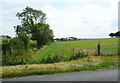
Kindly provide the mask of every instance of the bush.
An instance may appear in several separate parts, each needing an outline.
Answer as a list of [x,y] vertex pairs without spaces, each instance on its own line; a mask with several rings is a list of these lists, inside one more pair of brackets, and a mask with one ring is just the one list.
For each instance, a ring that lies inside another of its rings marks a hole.
[[53,55],[48,55],[48,56],[41,59],[40,63],[46,63],[44,64],[49,63],[53,63],[58,62],[65,61],[65,57],[67,56],[63,55],[51,54]]
[[16,37],[14,38],[13,38],[10,40],[6,39],[8,40],[3,40],[2,47],[3,52],[2,57],[2,62],[3,64],[1,65],[12,65],[23,64],[27,63],[25,62],[27,61],[31,58],[30,54],[31,56],[31,50],[30,49],[26,49],[25,44],[20,38]]
[[10,51],[10,39],[2,39],[2,53],[5,54],[8,52],[6,51]]
[[28,49],[29,45],[29,40],[30,40],[28,35],[26,34],[28,33],[23,32],[19,32],[18,34],[18,38],[23,42],[25,50],[26,49]]
[[81,58],[87,57],[88,55],[88,54],[81,51],[80,52],[76,52],[76,55],[69,57],[67,57],[63,54],[60,55],[52,53],[54,54],[50,55],[49,55],[45,57],[40,59],[39,62],[40,63],[45,63],[43,64],[52,63],[61,62],[65,61],[74,60]]
[[21,49],[25,49],[24,44],[24,42],[20,39],[17,37],[16,37],[12,39],[11,38],[10,45],[13,50],[19,50],[20,52]]
[[15,37],[11,39],[3,39],[2,42],[2,52],[3,50],[2,55],[2,62],[3,64],[1,65],[12,65],[23,64],[27,63],[27,61],[31,58],[31,54],[36,52],[37,50],[36,46],[37,42],[32,40],[29,40],[29,38],[26,33],[20,32],[19,34],[18,32],[18,37]]
[[37,41],[33,40],[32,41],[31,39],[29,44],[30,48],[38,48],[36,47],[37,45]]
[[73,56],[71,56],[70,60],[75,60],[81,58],[87,57],[88,55],[89,54],[82,51],[79,51],[75,53],[77,54]]

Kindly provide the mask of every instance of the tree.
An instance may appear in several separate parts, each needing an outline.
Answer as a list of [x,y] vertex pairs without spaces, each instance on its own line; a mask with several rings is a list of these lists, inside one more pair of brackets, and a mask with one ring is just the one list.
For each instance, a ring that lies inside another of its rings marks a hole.
[[115,34],[114,33],[110,33],[109,36],[113,38],[114,35],[115,37]]
[[53,40],[58,41],[61,39],[57,38]]
[[60,38],[60,41],[66,41],[68,39],[64,38]]
[[117,37],[120,37],[120,31],[119,31],[115,33],[116,38]]
[[0,37],[4,39],[11,39],[11,37],[7,35],[1,35]]
[[31,35],[31,39],[36,40],[39,47],[40,46],[44,44],[48,43],[48,41],[52,41],[53,37],[53,31],[50,29],[48,24],[46,24],[46,14],[44,13],[40,10],[36,10],[29,7],[27,7],[22,11],[24,12],[19,13],[19,11],[16,15],[19,19],[20,21],[21,19],[21,25],[14,26],[14,27],[16,31],[16,35],[18,35],[19,32],[25,32],[29,35]]
[[120,31],[119,31],[115,33],[110,33],[109,36],[114,37],[115,36],[116,37],[120,37]]
[[53,32],[50,28],[49,30],[49,25],[47,24],[42,24],[42,25],[38,23],[39,24],[35,24],[36,29],[34,31],[32,35],[34,36],[30,37],[34,40],[37,40],[39,46],[44,45],[48,43],[53,41]]
[[18,34],[18,38],[21,39],[22,43],[23,42],[25,50],[26,49],[28,49],[29,41],[29,35],[28,37],[27,33],[23,32],[19,32]]

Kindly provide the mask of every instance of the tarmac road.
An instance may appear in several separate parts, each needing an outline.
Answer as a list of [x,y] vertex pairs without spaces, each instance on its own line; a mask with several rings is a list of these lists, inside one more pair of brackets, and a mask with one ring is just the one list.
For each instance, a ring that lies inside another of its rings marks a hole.
[[104,70],[87,71],[74,72],[64,73],[51,74],[45,75],[35,75],[33,76],[19,77],[7,79],[3,79],[3,81],[118,81],[118,69],[108,69],[110,70],[106,69]]

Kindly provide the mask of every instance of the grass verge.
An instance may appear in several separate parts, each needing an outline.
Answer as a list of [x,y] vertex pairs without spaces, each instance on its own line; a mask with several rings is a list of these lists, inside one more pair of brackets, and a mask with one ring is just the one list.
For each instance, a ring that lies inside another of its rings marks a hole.
[[35,75],[49,74],[66,72],[79,71],[94,70],[108,68],[117,68],[118,66],[118,56],[89,56],[87,57],[75,60],[64,62],[49,64],[32,64],[24,65],[8,66],[3,66],[2,69],[3,70],[2,75],[3,78],[7,78],[18,77],[22,76]]

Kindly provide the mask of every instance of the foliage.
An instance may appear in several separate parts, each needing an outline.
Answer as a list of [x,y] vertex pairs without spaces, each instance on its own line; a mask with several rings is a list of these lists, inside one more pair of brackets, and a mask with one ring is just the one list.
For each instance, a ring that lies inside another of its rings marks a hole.
[[1,35],[0,37],[3,39],[11,39],[11,37],[7,35]]
[[[35,53],[37,51],[36,47],[40,48],[43,45],[51,43],[53,40],[53,32],[50,28],[49,24],[46,24],[46,14],[44,13],[40,10],[35,10],[29,7],[27,7],[22,11],[24,12],[19,13],[19,11],[16,15],[19,19],[20,21],[21,19],[21,25],[14,26],[16,34],[16,37],[13,38],[9,40],[3,40],[3,45],[2,43],[3,51],[3,65],[10,65],[23,64],[25,60],[25,56],[26,57],[29,59],[29,55],[28,57],[27,55],[33,51],[32,53]],[[4,37],[8,38],[8,36],[1,36]],[[35,41],[30,41],[30,39],[34,40]],[[37,45],[36,43],[37,41]]]
[[28,33],[20,32],[18,34],[19,39],[21,39],[21,40],[24,44],[24,48],[27,49],[28,49],[29,43],[29,36],[26,34]]
[[11,39],[2,39],[2,53],[5,54],[6,54],[7,50],[11,51],[10,50],[10,42],[9,44],[10,40]]
[[24,44],[24,43],[20,38],[16,37],[14,38],[12,38],[10,42],[11,48],[11,49],[18,50],[18,51],[22,49],[25,49]]
[[116,37],[120,37],[120,31],[119,31],[115,33]]
[[53,39],[56,41],[57,41],[61,40],[58,38]]
[[42,24],[42,26],[39,22],[38,24],[35,24],[35,26],[36,28],[32,34],[32,35],[31,39],[36,40],[38,45],[38,46],[42,46],[43,45],[48,44],[48,43],[53,41],[53,32],[50,28],[49,30],[49,25],[47,24]]
[[29,40],[29,45],[31,49],[36,48],[37,44],[38,43],[34,40]]
[[62,41],[68,41],[75,40],[79,40],[75,37],[69,37],[65,38],[57,38],[53,40]]
[[116,37],[120,37],[120,31],[119,31],[115,33],[110,33],[109,36],[114,37],[115,36]]
[[71,56],[70,60],[75,60],[81,58],[87,57],[88,55],[88,54],[82,51],[80,51],[76,52],[76,55],[72,56]]
[[[2,54],[3,52],[2,57],[2,62],[3,64],[1,65],[11,65],[24,64],[31,58],[32,50],[28,49],[26,49],[24,41],[18,37],[14,37],[16,38],[8,39],[3,39],[2,43],[3,41],[2,46],[2,52],[3,50]],[[32,45],[30,45],[32,44],[30,43],[29,47],[30,46],[34,46]],[[32,43],[34,41],[31,40]]]
[[76,54],[69,57],[65,57],[67,56],[63,54],[65,53],[61,53],[60,55],[54,53],[45,57],[41,58],[39,58],[38,62],[37,60],[33,60],[32,62],[32,60],[28,63],[31,64],[35,64],[35,63],[39,64],[44,63],[44,64],[51,63],[62,62],[66,61],[75,60],[80,58],[84,58],[88,56],[88,54],[81,51],[80,52],[76,52]]
[[67,41],[67,39],[65,38],[61,38],[58,40],[63,41]]
[[110,33],[109,36],[111,36],[113,38],[115,35],[115,33]]
[[[26,64],[26,63],[31,57],[30,55],[33,53],[37,52],[36,46],[37,47],[39,48],[46,44],[48,44],[52,42],[53,40],[53,32],[50,28],[49,24],[46,24],[46,14],[44,13],[40,10],[35,10],[29,7],[27,7],[22,11],[24,12],[19,13],[19,11],[16,15],[19,19],[20,21],[21,19],[21,25],[14,26],[16,34],[16,37],[12,38],[12,39],[8,36],[2,36],[2,37],[11,39],[10,40],[5,40],[4,38],[2,46],[3,50],[3,61],[2,59],[3,65],[13,65],[22,64]],[[29,40],[32,39],[31,41]],[[33,40],[35,41],[32,41]]]
[[29,7],[27,7],[22,11],[24,12],[19,13],[19,11],[16,15],[21,21],[21,25],[14,26],[15,30],[16,30],[16,34],[18,34],[20,32],[25,32],[30,35],[31,39],[36,40],[38,45],[38,47],[39,47],[50,42],[51,40],[52,42],[53,37],[53,33],[51,29],[50,29],[48,24],[44,24],[46,23],[46,14],[44,13],[40,10],[36,10]]
[[48,55],[48,56],[41,59],[40,63],[44,63],[44,64],[48,63],[52,63],[65,61],[65,57],[67,56],[63,55],[51,54],[53,55]]
[[22,53],[22,49],[24,49],[24,45],[22,41],[17,37],[14,37],[16,38],[12,38],[8,43],[8,40],[3,40],[2,47],[3,52],[3,56],[1,57],[3,57],[2,61],[3,65],[10,65],[12,61],[12,63],[15,61],[16,57],[22,55],[23,51]]

